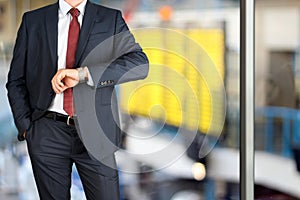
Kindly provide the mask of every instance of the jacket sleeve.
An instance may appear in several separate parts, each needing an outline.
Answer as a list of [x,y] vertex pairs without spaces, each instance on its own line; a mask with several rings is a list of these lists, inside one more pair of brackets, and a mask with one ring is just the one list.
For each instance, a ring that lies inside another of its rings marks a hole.
[[8,98],[11,108],[16,126],[19,132],[18,137],[19,140],[24,140],[22,135],[25,131],[29,129],[31,125],[31,111],[29,101],[28,93],[26,85],[26,66],[27,44],[27,37],[26,18],[26,14],[24,14],[20,27],[18,31],[17,37],[13,53],[13,57],[11,63],[7,81],[6,86],[8,93]]
[[[108,46],[113,49],[113,55],[111,61],[104,67],[92,67],[94,66],[88,67],[95,85],[95,87],[99,88],[136,80],[143,79],[147,77],[149,68],[149,63],[147,57],[138,43],[136,43],[134,37],[130,32],[126,24],[121,15],[121,11],[117,11],[116,21],[115,28],[115,34],[111,40],[112,41]],[[99,74],[99,70],[101,71]]]

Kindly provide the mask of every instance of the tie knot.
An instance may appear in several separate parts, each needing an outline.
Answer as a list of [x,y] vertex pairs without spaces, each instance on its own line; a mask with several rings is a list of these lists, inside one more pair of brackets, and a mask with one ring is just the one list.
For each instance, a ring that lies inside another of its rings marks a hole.
[[78,17],[80,13],[78,9],[77,8],[73,8],[69,10],[69,12],[72,16],[73,17]]

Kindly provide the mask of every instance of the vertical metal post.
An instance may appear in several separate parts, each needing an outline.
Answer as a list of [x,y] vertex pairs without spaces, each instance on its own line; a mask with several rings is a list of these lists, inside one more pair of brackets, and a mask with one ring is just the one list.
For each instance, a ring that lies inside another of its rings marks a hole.
[[255,11],[254,0],[240,0],[240,50],[241,48],[240,55],[240,200],[254,200],[254,17]]

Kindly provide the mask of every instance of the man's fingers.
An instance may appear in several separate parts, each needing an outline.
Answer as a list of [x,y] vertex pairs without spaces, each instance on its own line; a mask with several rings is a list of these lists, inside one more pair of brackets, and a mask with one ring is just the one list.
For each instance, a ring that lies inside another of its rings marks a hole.
[[67,88],[74,87],[78,82],[78,71],[75,69],[69,70],[71,69],[60,69],[62,70],[58,70],[51,82],[52,83],[52,87],[55,93],[57,94],[61,93],[67,89]]
[[61,93],[63,89],[62,88],[58,83],[57,85],[56,83],[55,88],[57,94]]
[[55,81],[55,86],[58,91],[59,89],[59,92],[62,92],[62,88],[64,87],[64,83],[58,79]]
[[60,93],[59,89],[54,86],[53,85],[53,89],[56,94],[59,94]]
[[59,81],[57,82],[60,87],[63,87],[64,85],[65,84],[61,81]]
[[61,92],[63,92],[70,87],[64,86],[63,85]]
[[55,76],[54,76],[51,81],[52,89],[53,89],[56,94],[57,92],[57,90],[55,84]]
[[54,91],[56,94],[60,93],[59,90],[59,85],[57,84],[57,80],[55,75],[51,82],[52,83],[52,87]]
[[64,83],[62,81],[65,75],[64,74],[63,70],[58,70],[56,74],[54,76],[51,82],[52,83],[52,87],[55,93],[58,94],[62,92],[63,91]]

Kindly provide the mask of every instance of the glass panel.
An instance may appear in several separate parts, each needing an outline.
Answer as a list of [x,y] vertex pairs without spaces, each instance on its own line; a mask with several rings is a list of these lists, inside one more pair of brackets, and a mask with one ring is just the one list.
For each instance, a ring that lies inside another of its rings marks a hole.
[[[120,86],[120,102],[123,119],[135,122],[127,127],[127,140],[126,147],[132,158],[136,159],[140,175],[126,173],[126,168],[122,170],[122,159],[120,159],[120,172],[125,180],[129,179],[134,180],[133,184],[124,182],[124,192],[127,198],[131,199],[147,197],[149,199],[208,199],[226,198],[239,199],[239,193],[239,94],[239,6],[237,2],[229,1],[153,1],[141,1],[141,7],[137,12],[129,11],[127,21],[137,40],[144,49],[150,60],[150,73],[146,80]],[[168,152],[168,156],[161,154],[155,155],[162,144]],[[170,152],[180,152],[179,148],[183,148],[184,154],[174,154]],[[114,5],[112,1],[104,1],[105,4]],[[225,97],[222,90],[226,90],[227,97]],[[149,154],[155,154],[154,158],[150,158]],[[172,146],[168,146],[172,140]]]
[[[119,165],[120,185],[122,199],[168,200],[195,199],[213,200],[218,199],[239,199],[239,48],[239,1],[235,0],[94,0],[93,2],[122,10],[123,16],[135,37],[142,47],[150,60],[150,71],[147,79],[135,82],[117,86],[122,122],[121,127],[124,133],[122,149],[117,153],[117,161]],[[0,19],[0,66],[1,70],[0,111],[0,146],[0,200],[9,198],[29,200],[38,199],[25,143],[20,143],[15,140],[16,131],[6,98],[5,83],[17,29],[24,12],[58,1],[26,0],[1,0],[0,5],[0,15],[5,15],[7,20]],[[72,199],[83,199],[85,194],[75,167],[72,176]],[[273,51],[274,58],[279,52]],[[283,58],[289,55],[283,54]]]
[[255,199],[300,199],[300,192],[297,186],[300,182],[299,173],[299,163],[300,157],[299,144],[299,91],[299,25],[300,13],[299,9],[300,3],[297,1],[285,1],[284,4],[280,1],[269,1],[264,0],[256,2],[256,92],[255,143],[255,170],[256,174],[255,179]]

